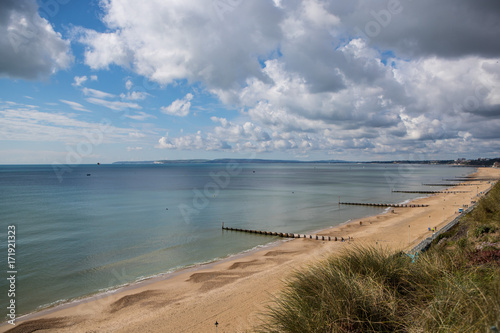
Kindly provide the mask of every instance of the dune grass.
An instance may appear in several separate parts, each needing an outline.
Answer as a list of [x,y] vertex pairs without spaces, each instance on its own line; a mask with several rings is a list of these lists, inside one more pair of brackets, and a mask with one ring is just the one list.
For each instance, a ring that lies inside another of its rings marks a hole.
[[[297,272],[288,282],[286,288],[265,315],[265,323],[259,328],[260,332],[475,332],[487,332],[491,326],[500,326],[500,261],[494,256],[486,256],[486,260],[477,260],[478,254],[487,251],[498,251],[500,243],[499,231],[500,221],[500,188],[498,183],[486,199],[482,199],[477,208],[446,236],[442,242],[414,260],[403,253],[396,253],[376,248],[356,248],[329,258],[303,271]],[[486,248],[479,248],[486,243]]]

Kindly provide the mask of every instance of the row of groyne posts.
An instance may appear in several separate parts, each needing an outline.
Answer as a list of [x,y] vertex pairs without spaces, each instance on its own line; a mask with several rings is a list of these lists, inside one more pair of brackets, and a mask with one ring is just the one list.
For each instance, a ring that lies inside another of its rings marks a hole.
[[[223,222],[222,225],[222,230],[231,231],[250,233],[263,235],[280,237],[285,238],[302,238],[325,241],[339,241],[352,240],[352,237],[348,236],[346,240],[344,237],[304,234],[288,233],[247,229],[229,227],[225,227]],[[348,205],[358,205],[380,207],[392,207],[407,208],[426,207],[429,205],[419,204],[398,204],[376,203],[349,202],[340,202],[339,200],[339,204]]]
[[[250,233],[263,235],[274,236],[285,238],[303,238],[316,240],[329,241],[338,241],[353,240],[349,235],[347,239],[343,237],[316,235],[299,234],[293,233],[288,233],[247,229],[229,227],[225,227],[223,222],[222,225],[222,230],[231,231]],[[339,205],[359,205],[366,206],[383,207],[406,208],[426,207],[429,205],[419,204],[403,204],[381,203],[374,203],[352,202],[340,202],[339,200]]]
[[[432,242],[442,234],[446,232],[456,225],[462,218],[466,214],[472,211],[478,203],[477,201],[470,206],[461,214],[447,224],[438,231],[434,233],[430,236],[424,239],[419,243],[407,252],[412,256],[414,256],[421,252],[426,251],[430,246]],[[459,180],[466,181],[478,180],[489,181],[495,181],[495,179],[485,179],[463,178]],[[494,186],[492,185],[488,189],[483,192],[485,196],[491,189]]]
[[[257,234],[271,236],[286,238],[302,238],[326,241],[338,241],[353,240],[350,236],[346,239],[343,237],[338,237],[319,235],[313,235],[289,233],[278,232],[246,229],[227,227],[226,228],[222,222],[222,230],[233,231]],[[430,205],[422,204],[404,204],[382,203],[347,202],[341,202],[339,197],[339,205],[355,205],[379,207],[410,208],[428,207]],[[432,194],[443,193],[460,193],[471,192],[469,191],[404,191],[394,190],[391,192],[408,193]],[[456,186],[462,184],[422,184],[429,186]],[[448,224],[448,225],[441,229],[439,233],[443,232],[447,230],[456,223],[455,220]],[[419,244],[418,246],[411,250],[411,252],[420,251],[427,245]],[[462,179],[455,179],[455,181],[463,181],[478,180],[471,178],[466,178]],[[423,243],[430,244],[429,239],[425,239]],[[472,210],[471,206],[466,212]]]
[[428,207],[428,205],[422,204],[397,204],[377,203],[372,203],[352,202],[339,202],[339,204],[346,205],[359,205],[366,206],[385,207],[406,208],[427,207]]
[[[288,233],[276,232],[256,230],[243,229],[239,228],[225,227],[223,222],[222,225],[222,230],[243,232],[263,235],[274,236],[285,238],[304,238],[316,240],[327,241],[345,241],[344,237],[338,237],[319,235],[310,235],[302,234]],[[349,236],[348,240],[352,239]]]

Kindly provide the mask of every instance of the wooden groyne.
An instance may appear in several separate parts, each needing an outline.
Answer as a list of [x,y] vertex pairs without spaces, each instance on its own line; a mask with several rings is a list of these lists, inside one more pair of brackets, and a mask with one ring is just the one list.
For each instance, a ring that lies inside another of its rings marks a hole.
[[385,207],[400,207],[405,208],[424,207],[428,207],[428,205],[420,204],[401,204],[375,203],[371,203],[351,202],[339,202],[339,204],[346,205],[359,205],[366,206]]
[[468,181],[493,181],[497,179],[493,178],[481,178],[465,177],[463,178],[447,179],[443,179],[443,181],[459,181],[463,182]]
[[408,191],[398,190],[394,190],[391,192],[396,193],[407,193],[426,194],[431,194],[448,193],[452,194],[459,193],[468,193],[471,191],[416,191],[412,190]]
[[272,236],[286,238],[304,238],[316,240],[327,241],[339,241],[352,240],[349,236],[346,240],[342,237],[318,235],[310,235],[302,234],[288,233],[276,232],[256,230],[243,229],[239,228],[226,227],[222,223],[222,230],[231,231],[259,234],[262,235]]
[[472,186],[476,184],[464,183],[453,183],[443,184],[445,183],[440,184],[436,183],[437,184],[421,184],[424,186],[441,186],[446,187],[463,186]]

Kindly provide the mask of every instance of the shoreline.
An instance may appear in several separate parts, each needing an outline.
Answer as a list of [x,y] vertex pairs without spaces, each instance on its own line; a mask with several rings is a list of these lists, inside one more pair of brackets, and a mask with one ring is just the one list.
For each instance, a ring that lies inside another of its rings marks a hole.
[[[280,246],[282,243],[294,240],[286,238],[284,239],[279,239],[263,245],[259,245],[247,250],[234,254],[230,254],[226,257],[222,258],[215,258],[210,261],[189,265],[185,267],[175,268],[169,271],[138,279],[134,281],[125,284],[112,287],[106,290],[100,290],[93,293],[72,299],[56,301],[51,304],[43,305],[37,310],[17,317],[16,321],[24,322],[62,310],[101,299],[102,298],[123,292],[132,291],[157,282],[166,281],[175,277],[181,274],[192,273],[200,270],[212,268],[215,264],[223,263],[234,260],[241,259],[254,253],[267,249],[271,249]],[[0,332],[3,332],[2,327],[7,324],[7,321],[0,323]]]
[[[206,331],[217,319],[228,331],[243,331],[252,327],[259,314],[279,291],[284,279],[295,270],[308,265],[332,253],[338,253],[353,244],[365,244],[399,249],[410,248],[428,236],[426,218],[429,214],[429,228],[432,215],[437,217],[431,220],[440,228],[458,215],[454,213],[463,201],[469,204],[475,193],[434,194],[411,200],[411,202],[432,202],[429,208],[396,208],[385,210],[379,214],[349,221],[316,232],[321,235],[342,236],[353,235],[354,242],[334,242],[300,239],[278,240],[265,245],[204,264],[200,264],[134,282],[121,287],[30,313],[16,319],[16,328],[24,322],[57,332],[81,332],[95,330],[131,332],[140,329],[155,331],[167,324],[175,328],[175,332]],[[481,168],[470,175],[479,178],[489,174],[500,178],[500,169]],[[0,332],[13,328],[5,322],[0,325]],[[485,181],[478,181],[482,191],[490,185]],[[190,320],[198,321],[189,327],[182,324]],[[218,301],[227,301],[231,304],[220,305]],[[405,228],[408,223],[414,224],[414,228]],[[455,204],[443,204],[447,200]],[[416,219],[423,220],[417,226]]]

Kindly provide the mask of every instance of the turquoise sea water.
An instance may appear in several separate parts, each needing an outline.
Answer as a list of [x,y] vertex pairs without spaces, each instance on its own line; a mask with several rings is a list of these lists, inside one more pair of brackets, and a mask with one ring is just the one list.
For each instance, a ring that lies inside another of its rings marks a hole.
[[16,226],[16,294],[17,314],[28,313],[53,303],[73,299],[166,272],[242,252],[278,240],[274,237],[221,231],[221,223],[234,227],[284,232],[309,232],[340,224],[352,219],[383,212],[382,208],[338,205],[338,200],[349,201],[396,203],[422,196],[417,194],[391,193],[392,189],[436,190],[440,187],[426,187],[421,183],[441,183],[442,179],[469,174],[474,169],[443,166],[374,164],[227,164],[108,165],[77,165],[58,175],[50,165],[0,166],[0,233],[2,241],[0,266],[4,276],[0,280],[1,308],[8,306],[7,259],[7,226]]

